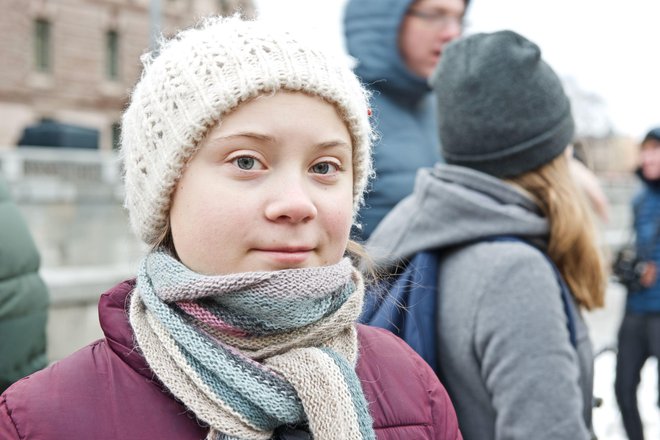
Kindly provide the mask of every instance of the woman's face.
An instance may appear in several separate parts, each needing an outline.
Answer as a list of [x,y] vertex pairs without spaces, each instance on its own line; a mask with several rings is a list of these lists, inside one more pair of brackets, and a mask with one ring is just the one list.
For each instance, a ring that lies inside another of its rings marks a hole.
[[181,261],[193,271],[211,275],[332,265],[340,261],[347,245],[352,220],[353,197],[352,144],[348,129],[332,105],[318,98],[299,93],[279,92],[273,95],[265,95],[243,104],[222,119],[221,123],[211,130],[186,168],[174,192],[170,214],[171,231],[175,249]]
[[641,170],[645,178],[652,181],[660,179],[660,141],[653,139],[648,139],[642,146],[640,157],[641,161]]

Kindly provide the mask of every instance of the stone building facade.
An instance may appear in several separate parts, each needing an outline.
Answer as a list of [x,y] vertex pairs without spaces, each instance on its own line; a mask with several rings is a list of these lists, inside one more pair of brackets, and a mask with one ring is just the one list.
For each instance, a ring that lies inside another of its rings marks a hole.
[[200,17],[212,14],[229,14],[240,10],[245,16],[252,16],[256,13],[252,0],[0,0],[0,66],[0,148],[10,148],[16,145],[24,128],[45,118],[60,122],[99,129],[99,148],[103,150],[111,149],[118,139],[120,115],[127,102],[128,93],[138,78],[141,70],[140,57],[150,47],[151,11],[154,4],[159,5],[158,23],[163,34],[168,35],[176,29],[194,24]]

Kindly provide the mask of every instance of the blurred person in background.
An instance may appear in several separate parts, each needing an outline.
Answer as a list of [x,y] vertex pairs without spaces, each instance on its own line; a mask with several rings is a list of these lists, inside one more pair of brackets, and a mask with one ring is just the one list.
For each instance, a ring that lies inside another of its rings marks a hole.
[[345,9],[344,26],[348,53],[356,59],[355,72],[373,93],[372,108],[375,127],[379,138],[374,147],[374,166],[376,175],[359,216],[359,225],[353,232],[356,238],[366,240],[382,219],[397,203],[412,192],[416,173],[419,168],[432,166],[441,159],[437,129],[436,106],[427,81],[442,55],[445,45],[460,36],[463,30],[465,11],[469,0],[349,0]]
[[39,275],[40,257],[27,225],[18,208],[11,199],[7,185],[0,176],[0,394],[16,380],[47,366],[46,347],[46,326],[49,300],[47,288]]
[[437,371],[453,401],[465,440],[587,440],[592,438],[593,359],[591,343],[580,310],[602,307],[606,280],[588,203],[573,177],[570,167],[574,123],[570,103],[555,72],[542,59],[539,47],[512,31],[503,31],[490,34],[477,34],[449,43],[431,80],[438,104],[439,131],[445,163],[419,171],[414,192],[384,218],[366,245],[379,266],[388,270],[422,251],[439,251],[436,326],[420,331],[437,332]]
[[618,333],[618,345],[615,387],[615,391],[623,422],[629,440],[644,440],[643,426],[638,409],[637,389],[641,379],[641,371],[648,357],[655,357],[660,362],[660,283],[658,279],[658,267],[660,267],[660,126],[648,132],[641,143],[640,150],[640,166],[636,172],[642,182],[643,187],[633,200],[633,225],[637,255],[646,261],[641,279],[642,290],[627,293],[625,314]]

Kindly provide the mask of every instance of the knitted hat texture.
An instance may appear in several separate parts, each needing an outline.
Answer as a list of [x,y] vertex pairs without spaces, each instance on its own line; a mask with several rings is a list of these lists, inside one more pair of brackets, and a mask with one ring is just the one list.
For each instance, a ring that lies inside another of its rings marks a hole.
[[143,73],[132,94],[130,103],[122,118],[121,154],[125,171],[125,203],[134,232],[147,244],[154,245],[167,223],[173,192],[186,164],[196,152],[201,141],[212,127],[239,105],[261,94],[270,94],[282,90],[300,92],[319,97],[334,105],[347,126],[353,142],[353,192],[355,213],[363,200],[363,192],[372,173],[371,154],[372,132],[368,115],[368,95],[349,67],[287,33],[273,29],[263,22],[243,20],[236,16],[227,18],[216,17],[207,19],[198,26],[181,32],[161,46],[159,54],[152,58],[145,56]]
[[547,63],[542,60],[539,47],[515,32],[501,31],[493,33],[480,33],[452,42],[447,46],[431,79],[438,105],[439,129],[443,155],[447,163],[468,167],[501,178],[515,176],[537,168],[558,156],[573,139],[574,125],[569,102],[559,78]]

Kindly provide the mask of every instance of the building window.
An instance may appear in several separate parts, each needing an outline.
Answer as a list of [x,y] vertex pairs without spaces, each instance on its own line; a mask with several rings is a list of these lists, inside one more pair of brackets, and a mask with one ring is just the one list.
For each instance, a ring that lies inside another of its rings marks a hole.
[[121,124],[118,122],[114,122],[111,127],[112,145],[112,149],[114,150],[118,150],[120,146],[121,132]]
[[35,66],[37,71],[42,72],[50,72],[51,68],[51,57],[50,50],[51,44],[50,40],[51,36],[51,26],[50,22],[44,19],[36,19],[34,23],[34,28],[35,36],[34,40],[35,44],[34,50],[35,58]]
[[111,30],[106,33],[106,75],[108,79],[115,80],[119,78],[119,37],[117,31]]

